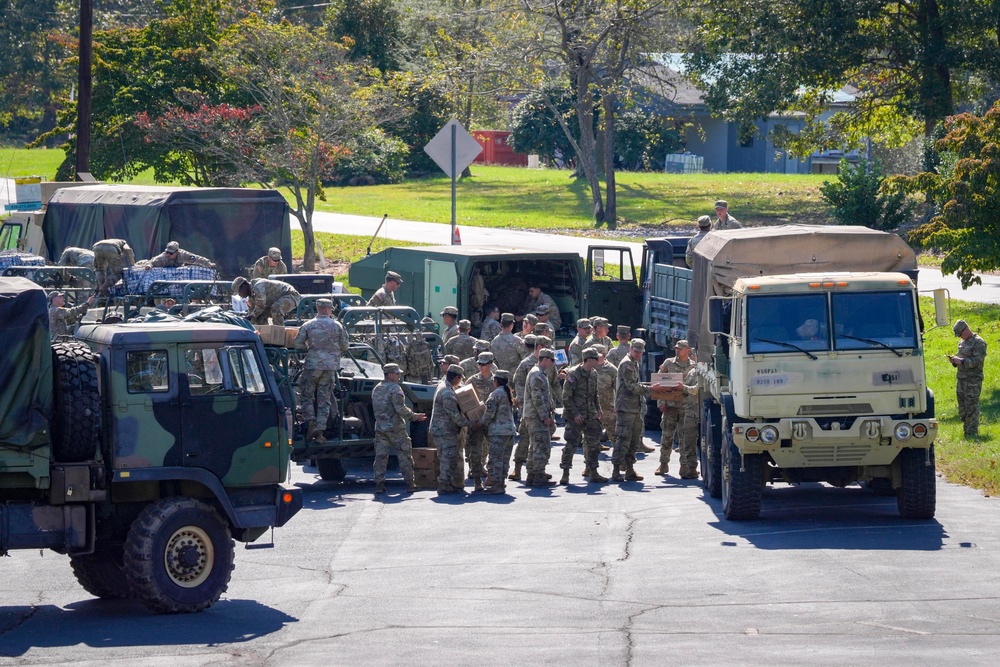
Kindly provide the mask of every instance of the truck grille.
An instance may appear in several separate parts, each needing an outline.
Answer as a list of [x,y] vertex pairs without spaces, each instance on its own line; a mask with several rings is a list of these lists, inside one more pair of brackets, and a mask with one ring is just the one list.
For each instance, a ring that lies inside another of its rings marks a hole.
[[811,405],[801,406],[798,411],[798,416],[838,415],[861,414],[873,414],[873,409],[871,404],[859,403],[852,403],[848,404],[833,404]]
[[801,446],[800,451],[804,458],[812,465],[859,465],[870,450],[870,446],[863,444],[847,444],[843,445],[817,445]]

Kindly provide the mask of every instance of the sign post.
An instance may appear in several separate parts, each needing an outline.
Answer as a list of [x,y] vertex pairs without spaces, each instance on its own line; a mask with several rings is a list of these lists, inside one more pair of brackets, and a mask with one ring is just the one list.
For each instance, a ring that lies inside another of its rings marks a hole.
[[457,119],[452,118],[423,149],[445,173],[451,177],[451,245],[460,244],[458,231],[456,225],[456,191],[457,177],[482,151],[482,147],[468,132]]

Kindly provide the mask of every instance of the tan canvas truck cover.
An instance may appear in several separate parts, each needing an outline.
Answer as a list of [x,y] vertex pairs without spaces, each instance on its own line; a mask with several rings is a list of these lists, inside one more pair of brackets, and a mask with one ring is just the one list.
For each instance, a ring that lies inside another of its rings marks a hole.
[[762,275],[780,275],[801,273],[850,272],[914,272],[917,268],[915,253],[900,236],[859,226],[784,225],[771,227],[756,227],[710,232],[695,248],[689,316],[688,340],[704,361],[711,357],[713,340],[708,331],[708,297],[727,294],[738,278]]

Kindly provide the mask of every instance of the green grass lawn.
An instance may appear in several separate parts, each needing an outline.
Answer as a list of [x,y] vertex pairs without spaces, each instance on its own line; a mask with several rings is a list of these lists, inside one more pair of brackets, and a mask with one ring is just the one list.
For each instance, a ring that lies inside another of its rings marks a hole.
[[[370,239],[366,237],[316,232],[316,242],[321,245],[327,262],[340,264],[353,262],[365,257]],[[421,245],[425,244],[403,241],[389,240],[380,237],[372,241],[371,250],[373,254],[381,251],[390,246],[398,247]],[[294,259],[299,260],[304,256],[304,237],[300,230],[295,229],[291,231],[292,255]],[[336,274],[334,279],[345,284],[345,288],[349,286],[347,270]],[[361,290],[351,290],[359,293]]]
[[[25,176],[39,176],[46,180],[54,180],[59,165],[64,161],[64,151],[60,149],[31,149],[4,147],[0,146],[0,172],[3,178],[13,178]],[[148,169],[127,182],[132,184],[145,185],[155,185],[152,169]]]
[[[950,320],[965,319],[973,330],[986,340],[988,350],[994,353],[986,359],[981,405],[980,439],[974,442],[964,440],[962,425],[957,415],[957,402],[955,394],[956,370],[946,359],[946,355],[955,354],[959,339],[954,336],[950,326],[930,330],[925,335],[925,348],[928,383],[935,394],[936,415],[940,424],[935,447],[937,467],[950,481],[976,487],[991,495],[1000,494],[1000,428],[996,425],[1000,414],[1000,366],[996,357],[997,340],[1000,335],[1000,306],[956,301],[952,301]],[[921,308],[927,323],[932,322],[933,304],[929,297],[921,297]]]

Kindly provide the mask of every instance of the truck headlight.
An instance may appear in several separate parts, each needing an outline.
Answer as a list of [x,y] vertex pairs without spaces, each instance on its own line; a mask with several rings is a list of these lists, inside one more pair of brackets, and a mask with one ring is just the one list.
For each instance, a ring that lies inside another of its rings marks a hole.
[[894,437],[900,441],[907,441],[913,434],[913,429],[908,423],[900,423],[895,426],[894,431]]
[[748,442],[757,442],[760,437],[760,431],[755,427],[750,427],[746,429],[745,437]]
[[773,426],[766,426],[761,429],[760,438],[763,443],[770,445],[778,441],[779,437],[779,433],[777,428]]
[[917,438],[922,438],[926,436],[928,431],[926,424],[917,424],[913,426],[913,436]]

